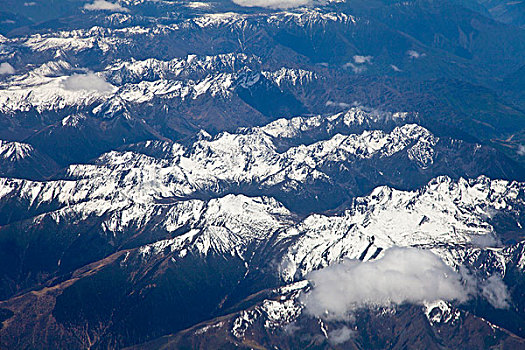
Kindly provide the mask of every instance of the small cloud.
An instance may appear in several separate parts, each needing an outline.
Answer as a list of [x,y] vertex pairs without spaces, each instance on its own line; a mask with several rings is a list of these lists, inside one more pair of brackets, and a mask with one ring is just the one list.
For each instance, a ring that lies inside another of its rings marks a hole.
[[25,2],[24,5],[24,6],[28,7],[31,6],[35,6],[38,4],[35,2]]
[[208,8],[212,6],[208,3],[197,1],[193,1],[191,2],[190,2],[185,5],[186,7],[198,9],[199,8]]
[[11,75],[15,73],[15,71],[14,67],[10,64],[6,62],[4,62],[0,64],[0,75]]
[[236,4],[240,6],[247,7],[264,7],[276,9],[286,9],[291,8],[298,7],[310,4],[311,0],[231,0]]
[[365,72],[367,68],[364,66],[358,66],[350,62],[349,62],[345,64],[344,63],[343,68],[351,68],[352,70],[355,74],[359,74]]
[[525,146],[523,145],[519,145],[517,152],[518,155],[521,156],[525,156]]
[[73,91],[86,90],[90,91],[109,92],[114,88],[111,84],[107,82],[101,77],[92,72],[85,74],[76,74],[69,77],[64,80],[62,84],[63,88],[67,90]]
[[393,70],[397,72],[402,72],[402,70],[395,65],[391,64],[393,65],[390,65]]
[[407,54],[411,59],[418,59],[422,57],[424,57],[427,55],[424,53],[420,53],[414,50],[409,50],[408,49]]
[[355,331],[354,331],[349,328],[345,326],[342,326],[344,327],[335,330],[328,333],[328,340],[332,345],[336,345],[344,343],[349,340],[355,336]]
[[371,63],[373,56],[368,56],[354,55],[353,57],[354,61],[356,64],[360,64]]
[[104,10],[118,12],[127,12],[130,10],[124,7],[123,7],[119,4],[110,2],[105,0],[96,0],[91,4],[86,4],[84,5],[84,9],[91,10]]

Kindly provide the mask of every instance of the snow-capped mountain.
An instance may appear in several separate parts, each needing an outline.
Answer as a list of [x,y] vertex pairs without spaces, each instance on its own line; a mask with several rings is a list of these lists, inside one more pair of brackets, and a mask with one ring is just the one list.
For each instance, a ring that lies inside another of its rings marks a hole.
[[[503,243],[521,238],[524,184],[480,176],[475,180],[455,179],[445,176],[432,177],[444,171],[441,162],[455,174],[501,167],[479,145],[453,140],[443,140],[417,124],[407,123],[416,117],[406,113],[380,113],[355,108],[329,117],[317,116],[278,120],[265,126],[239,130],[234,134],[225,132],[214,137],[203,131],[185,144],[154,141],[131,145],[128,150],[107,152],[91,164],[71,165],[60,179],[43,182],[4,178],[0,184],[1,219],[4,248],[8,246],[18,261],[17,276],[5,270],[7,279],[2,288],[3,295],[52,282],[54,277],[80,273],[78,279],[97,278],[99,271],[79,272],[86,264],[99,260],[125,274],[135,271],[121,282],[143,294],[142,281],[152,274],[154,281],[173,271],[181,279],[187,269],[205,269],[200,271],[232,271],[216,296],[225,310],[260,288],[276,287],[305,280],[310,272],[348,259],[375,260],[392,246],[430,249],[453,269],[467,269],[484,280],[487,274],[505,277],[510,264],[517,264]],[[368,186],[373,186],[374,176],[391,186],[379,186],[372,191],[351,180],[356,169],[367,170]],[[210,299],[210,304],[189,319],[169,324],[179,330],[203,319],[216,299]],[[407,178],[427,179],[428,184],[412,191],[391,188],[408,186]],[[478,170],[464,166],[467,155],[484,166]],[[303,214],[335,208],[346,202],[339,211],[322,214]],[[186,292],[201,294],[206,288],[197,284]],[[266,311],[269,322],[286,322]],[[290,307],[300,313],[299,299],[294,298]],[[462,156],[461,161],[447,155],[459,149]],[[40,243],[40,232],[44,232],[49,243]],[[200,300],[191,298],[186,301],[189,308]],[[17,238],[20,229],[31,234]],[[19,260],[24,256],[32,256],[31,261]],[[381,125],[388,131],[372,129]]]
[[[94,216],[99,216],[101,238],[109,242],[106,246],[129,247],[103,260],[102,266],[110,265],[106,269],[80,270],[73,275],[77,279],[99,280],[109,271],[120,270],[125,277],[130,271],[137,271],[120,282],[142,294],[151,289],[141,302],[149,304],[148,297],[166,305],[167,300],[156,292],[168,287],[162,284],[166,276],[173,273],[185,275],[187,270],[201,266],[199,271],[218,271],[227,266],[230,272],[224,281],[230,281],[221,288],[226,297],[226,308],[239,296],[238,285],[254,288],[265,279],[276,285],[303,279],[306,272],[348,258],[375,259],[392,245],[431,248],[450,266],[467,268],[502,276],[520,266],[524,254],[513,256],[514,249],[502,249],[497,237],[503,237],[508,233],[491,223],[495,216],[505,217],[505,227],[522,226],[523,184],[481,178],[469,182],[462,180],[456,182],[441,176],[420,191],[408,192],[379,188],[368,196],[356,200],[354,205],[342,214],[334,216],[313,215],[300,220],[277,201],[267,198],[251,198],[240,195],[229,195],[219,199],[182,201],[170,204],[157,204],[148,208],[141,203],[108,212],[88,212],[105,207],[100,200],[71,206],[27,220],[24,225],[57,228],[65,235],[69,230],[64,225],[78,226],[80,222],[92,221]],[[254,310],[240,315],[241,320],[232,320],[231,335],[244,340],[247,332],[260,314],[265,321],[263,329],[275,329],[295,322],[303,313],[299,298],[267,300]],[[171,233],[175,237],[136,247],[136,233],[144,230]],[[70,242],[63,252],[57,252],[54,269],[66,271],[73,265]],[[200,298],[192,299],[184,293],[181,299],[175,298],[172,302],[182,303],[191,308],[202,302]],[[84,231],[70,238],[78,243],[89,244],[93,238],[92,233]],[[59,298],[53,313],[57,319],[71,317],[60,309],[65,297]],[[208,285],[196,284],[191,293],[208,293]],[[91,306],[90,292],[80,302]],[[406,226],[392,225],[393,217],[399,222],[406,222]],[[202,314],[195,313],[190,320],[202,320]],[[118,314],[112,318],[117,324],[124,321]],[[132,296],[121,295],[119,304]],[[183,278],[198,279],[198,275],[190,274]],[[188,321],[178,322],[176,327],[184,327]],[[461,311],[461,318],[474,317]],[[34,243],[29,242],[29,254],[37,254],[30,248]],[[58,287],[68,289],[70,281]],[[82,288],[78,281],[71,289]],[[144,285],[152,277],[154,285]],[[151,317],[166,317],[155,312]],[[208,307],[213,306],[214,296]],[[106,293],[115,293],[111,288]],[[101,247],[99,238],[96,246]]]
[[39,179],[51,176],[54,172],[58,171],[58,166],[53,160],[37,151],[34,147],[28,144],[14,141],[10,141],[0,140],[0,176],[22,178]]
[[141,349],[520,349],[525,347],[525,167],[525,99],[520,78],[524,70],[525,38],[518,2],[484,1],[315,1],[217,0],[191,1],[103,0],[6,0],[0,3],[0,348]]

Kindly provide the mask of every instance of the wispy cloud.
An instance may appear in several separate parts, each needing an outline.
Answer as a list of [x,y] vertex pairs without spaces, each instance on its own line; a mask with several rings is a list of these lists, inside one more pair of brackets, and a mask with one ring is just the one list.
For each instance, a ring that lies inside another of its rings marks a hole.
[[92,72],[84,74],[76,74],[69,77],[64,80],[62,84],[64,89],[72,91],[87,90],[91,91],[108,92],[113,89],[113,85],[107,82],[101,77]]
[[6,62],[4,62],[0,64],[0,75],[8,75],[16,73],[14,67],[10,64]]
[[84,9],[91,10],[102,10],[118,12],[127,12],[130,10],[126,8],[117,3],[113,3],[105,0],[95,0],[93,3],[84,5]]
[[340,108],[347,109],[353,106],[350,104],[342,102],[335,102],[330,100],[328,101],[327,101],[325,105],[328,107],[336,107]]
[[506,287],[498,276],[490,276],[481,286],[481,294],[490,304],[496,308],[504,309],[509,307],[509,301],[510,297],[508,291]]
[[309,0],[232,0],[235,4],[245,7],[258,7],[277,8],[284,9],[298,7],[310,4],[312,2]]

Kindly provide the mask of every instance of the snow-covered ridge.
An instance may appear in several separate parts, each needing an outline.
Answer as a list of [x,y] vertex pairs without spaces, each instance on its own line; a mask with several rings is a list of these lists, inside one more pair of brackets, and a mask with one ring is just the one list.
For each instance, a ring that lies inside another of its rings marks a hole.
[[319,8],[297,8],[299,9],[282,11],[276,13],[260,14],[242,14],[233,12],[221,13],[213,13],[205,14],[194,19],[188,20],[201,27],[234,26],[241,28],[248,25],[256,25],[258,21],[269,23],[277,26],[285,24],[291,24],[303,27],[308,25],[330,23],[355,24],[359,19],[351,15],[339,12],[326,12]]
[[25,46],[36,52],[42,52],[51,51],[55,52],[55,56],[59,57],[68,52],[73,53],[77,53],[85,50],[97,48],[106,53],[112,50],[119,46],[126,46],[132,44],[131,36],[138,35],[152,35],[159,30],[145,29],[139,31],[140,27],[135,27],[120,29],[113,29],[96,26],[89,29],[79,29],[68,31],[63,31],[47,34],[34,34],[28,37],[15,38],[10,40],[10,43],[14,43]]
[[[151,222],[169,233],[187,226],[188,232],[175,238],[144,246],[140,251],[142,255],[174,253],[183,258],[188,251],[200,254],[217,253],[243,256],[248,246],[272,239],[272,244],[278,249],[284,243],[287,249],[275,256],[280,276],[285,281],[301,280],[309,272],[346,258],[369,260],[380,256],[382,251],[393,246],[420,247],[434,250],[450,265],[457,266],[476,257],[477,252],[487,248],[479,245],[481,237],[485,243],[497,244],[496,232],[490,223],[491,213],[502,212],[513,215],[517,223],[525,207],[525,184],[481,177],[477,179],[454,181],[447,177],[438,177],[418,191],[400,191],[385,187],[379,187],[367,196],[356,199],[352,207],[342,214],[333,216],[311,215],[298,222],[284,206],[274,199],[233,195],[207,201],[199,200],[160,202],[155,200],[156,194],[147,187],[140,187],[135,184],[116,189],[107,184],[92,185],[94,180],[58,181],[44,183],[22,180],[0,179],[0,199],[15,195],[28,200],[34,208],[40,203],[56,201],[68,205],[34,218],[34,225],[42,223],[42,217],[47,216],[56,221],[79,222],[91,216],[105,217],[100,224],[102,230],[111,236],[135,232]],[[501,274],[505,273],[505,252],[497,247],[487,251],[494,256],[494,265]]]
[[265,71],[261,73],[268,79],[274,82],[280,87],[283,83],[288,83],[292,85],[302,85],[310,82],[318,78],[316,74],[313,72],[301,69],[290,69],[282,67],[279,70],[271,72]]
[[[69,167],[68,174],[73,178],[91,178],[104,177],[109,184],[111,178],[120,179],[120,173],[126,172],[126,182],[135,184],[135,188],[139,189],[140,184],[156,184],[150,189],[159,197],[186,196],[205,191],[215,191],[221,183],[241,185],[256,184],[261,188],[276,186],[286,187],[294,183],[303,183],[320,178],[330,179],[330,176],[322,171],[323,165],[333,162],[351,162],[374,157],[388,157],[398,152],[407,151],[410,159],[413,150],[430,148],[438,139],[419,125],[409,124],[395,128],[390,134],[379,130],[366,131],[361,134],[342,135],[338,134],[329,139],[308,145],[300,145],[289,149],[283,153],[279,153],[274,143],[274,138],[261,129],[255,128],[252,132],[236,134],[223,133],[212,139],[200,139],[189,148],[174,143],[168,156],[160,159],[132,152],[111,152],[101,156],[96,165],[77,165]],[[420,160],[412,157],[417,165]],[[433,157],[430,151],[428,157]]]
[[255,56],[250,56],[243,54],[237,54],[230,53],[213,56],[205,56],[189,55],[183,58],[176,58],[170,61],[163,61],[156,59],[149,59],[142,61],[120,62],[106,69],[106,79],[119,85],[125,81],[134,80],[157,80],[173,78],[186,78],[195,75],[205,75],[213,73],[232,73],[244,67],[248,64],[260,64],[260,59]]
[[175,252],[178,257],[183,258],[188,250],[205,255],[211,252],[226,255],[237,255],[243,258],[247,248],[254,244],[258,244],[269,240],[274,232],[293,223],[291,213],[281,204],[273,199],[264,197],[258,198],[251,198],[240,195],[229,195],[222,198],[214,199],[207,202],[196,200],[178,203],[171,207],[163,224],[168,233],[188,224],[192,229],[184,234],[168,240],[164,240],[139,248],[139,252],[145,259],[150,255],[157,255],[163,253],[167,247],[171,252]]
[[57,164],[52,160],[29,144],[20,142],[12,141],[0,140],[0,177],[11,177],[29,179],[41,179],[51,175],[58,170]]
[[[71,203],[83,200],[101,198],[111,198],[115,200],[130,198],[134,201],[150,203],[160,198],[179,196],[185,197],[204,192],[212,192],[218,189],[220,182],[237,186],[244,184],[256,184],[262,188],[277,186],[287,187],[289,184],[323,178],[329,179],[329,175],[320,170],[325,163],[334,162],[350,162],[373,157],[388,157],[403,150],[407,152],[422,145],[433,145],[437,139],[425,129],[417,125],[408,124],[395,128],[390,134],[377,130],[347,135],[336,134],[332,138],[307,145],[300,145],[289,149],[283,153],[279,153],[274,143],[274,138],[262,128],[256,128],[236,134],[223,133],[214,138],[204,136],[189,148],[179,144],[171,144],[165,157],[157,158],[130,151],[122,152],[112,151],[100,157],[96,164],[71,165],[68,170],[68,176],[74,180],[32,184],[20,183],[21,186],[30,186],[25,195],[31,197],[31,201],[46,202],[58,199],[62,203]],[[75,191],[71,193],[57,190],[68,183],[73,183]],[[293,126],[283,126],[282,134],[291,134],[283,129]],[[62,121],[66,124],[73,122],[69,120]],[[356,108],[348,114],[356,113]],[[353,119],[347,119],[350,124]],[[152,143],[146,143],[146,148]]]
[[36,76],[29,74],[25,79],[8,82],[0,85],[0,111],[4,113],[25,112],[35,109],[39,112],[50,110],[59,110],[70,107],[78,107],[101,103],[112,95],[111,92],[97,90],[96,88],[90,89],[80,89],[76,90],[68,89],[65,84],[68,79],[73,76],[48,77],[44,76]]
[[[232,195],[210,202],[208,212],[217,212],[220,218],[207,216],[206,225],[213,223],[210,227],[191,225],[192,220],[203,222],[203,216],[194,214],[193,218],[177,204],[171,209],[164,227],[174,230],[189,223],[192,228],[187,234],[141,247],[140,254],[151,259],[156,255],[172,254],[177,259],[183,259],[186,254],[208,254],[212,252],[243,257],[248,245],[253,250],[261,243],[275,247],[274,260],[270,264],[285,282],[302,281],[309,272],[349,258],[365,260],[374,259],[381,256],[382,252],[394,246],[431,249],[448,264],[455,268],[465,265],[476,266],[483,260],[483,273],[504,275],[507,262],[512,252],[498,248],[494,230],[486,213],[492,209],[513,214],[517,221],[525,208],[524,195],[525,184],[484,178],[454,181],[446,177],[440,177],[433,180],[419,191],[400,191],[385,187],[378,188],[370,195],[356,199],[354,206],[339,216],[312,215],[298,222],[276,201]],[[478,245],[480,237],[492,242],[492,248]],[[178,211],[180,217],[184,217],[191,221],[174,221],[171,216]]]
[[182,25],[194,24],[202,28],[209,27],[227,26],[236,25],[243,25],[245,20],[254,15],[241,14],[233,12],[227,12],[223,13],[213,13],[205,14],[196,18],[190,20]]
[[[374,157],[388,157],[398,152],[407,152],[422,145],[432,145],[437,139],[425,129],[417,125],[408,124],[396,128],[390,133],[376,130],[347,135],[337,134],[328,139],[311,144],[292,147],[281,154],[274,143],[276,139],[264,127],[241,131],[235,134],[224,133],[213,138],[204,132],[191,146],[154,142],[148,142],[138,148],[144,147],[146,151],[152,147],[162,150],[162,156],[150,156],[136,151],[110,152],[100,157],[95,164],[80,164],[70,166],[67,171],[68,180],[37,182],[4,178],[0,180],[0,200],[7,197],[18,198],[36,209],[52,204],[57,208],[79,205],[84,216],[107,211],[118,211],[130,205],[146,208],[168,199],[175,202],[179,198],[189,198],[214,194],[219,197],[226,188],[239,189],[256,186],[262,194],[265,188],[277,188],[285,192],[291,191],[295,186],[317,180],[332,181],[329,173],[322,172],[323,164],[342,162],[350,163]],[[334,121],[343,118],[347,124],[363,123],[367,115],[356,108],[347,113],[328,119]],[[275,135],[289,135],[295,132],[296,124],[280,121],[271,127]],[[66,118],[61,122],[65,125],[74,125],[81,115]],[[310,117],[312,121],[305,123],[311,130],[322,117]],[[281,125],[281,132],[276,131],[276,125]],[[326,123],[320,123],[318,128],[324,128]],[[370,114],[370,118],[375,119],[376,114]],[[12,147],[6,149],[13,155]]]
[[[142,61],[119,62],[97,73],[72,68],[70,64],[62,60],[48,62],[25,74],[14,76],[7,81],[0,84],[0,111],[4,113],[25,112],[35,109],[39,112],[50,110],[59,110],[70,107],[75,108],[93,106],[95,111],[100,104],[122,101],[139,104],[148,102],[155,98],[172,99],[195,99],[205,94],[215,97],[229,98],[237,85],[243,84],[247,76],[259,78],[263,75],[278,85],[286,82],[291,85],[308,83],[317,77],[314,73],[298,69],[281,68],[276,71],[263,71],[259,73],[250,70],[249,66],[257,66],[261,63],[258,57],[232,53],[213,56],[202,56],[190,55],[183,58],[164,61],[153,59]],[[71,88],[80,84],[67,84],[79,76],[84,80],[79,88]]]
[[17,80],[23,80],[31,78],[46,77],[57,77],[65,75],[73,70],[73,68],[69,62],[62,60],[58,60],[56,61],[50,61],[45,63],[31,71],[27,75],[23,76],[17,78]]
[[[276,199],[264,197],[272,190],[290,197],[296,194],[295,189],[324,184],[338,184],[342,169],[373,160],[384,161],[400,153],[410,167],[423,168],[432,163],[438,138],[418,124],[405,124],[408,114],[383,114],[356,108],[329,117],[317,116],[279,120],[266,126],[240,130],[236,133],[223,133],[213,137],[202,131],[191,145],[153,141],[131,146],[133,150],[106,153],[93,164],[72,165],[67,169],[66,179],[45,182],[0,178],[0,201],[18,202],[20,206],[27,207],[30,226],[57,223],[79,223],[88,218],[99,217],[99,230],[109,237],[122,239],[148,227],[161,232],[160,237],[183,230],[177,237],[158,241],[141,249],[141,260],[168,252],[181,259],[190,252],[197,254],[232,254],[245,260],[247,251],[257,249],[260,243],[276,251],[272,265],[283,280],[289,282],[300,280],[309,272],[345,258],[374,259],[391,246],[415,246],[434,250],[451,266],[477,259],[476,252],[488,246],[496,247],[498,239],[491,217],[504,212],[511,225],[522,226],[525,184],[481,177],[469,180],[437,177],[419,190],[403,191],[384,186],[378,187],[368,195],[354,199],[346,211],[336,215],[312,214],[301,220]],[[328,137],[312,143],[298,143],[281,152],[276,144],[286,138],[300,138],[304,133],[324,131]],[[504,273],[505,257],[500,248],[490,248],[494,268]],[[364,131],[346,134],[332,132],[335,126],[365,126]],[[391,131],[367,130],[367,126],[387,121],[395,121]],[[63,122],[68,125],[76,121],[67,119]],[[304,191],[299,190],[297,195],[304,196]]]
[[285,23],[293,23],[301,27],[314,24],[327,23],[331,22],[335,23],[352,24],[356,24],[359,20],[357,17],[340,12],[326,12],[318,8],[304,8],[302,9],[298,9],[294,11],[285,11],[275,14],[270,15],[267,20],[270,23],[280,24]]
[[325,129],[328,134],[333,131],[339,123],[347,127],[356,126],[364,126],[372,128],[374,124],[382,125],[391,122],[402,124],[413,121],[416,116],[406,112],[397,112],[393,113],[387,112],[382,112],[371,110],[367,110],[361,107],[353,107],[346,111],[329,116],[322,116],[296,117],[288,119],[279,119],[264,126],[259,128],[255,128],[275,138],[288,139],[301,137],[305,133],[317,130],[321,128]]
[[[23,46],[35,52],[50,52],[57,57],[65,57],[68,53],[75,54],[87,50],[100,50],[105,54],[123,47],[131,47],[141,40],[147,40],[159,35],[169,35],[176,32],[193,30],[197,27],[204,29],[229,28],[233,30],[244,30],[249,27],[255,28],[262,25],[270,25],[275,26],[290,25],[301,27],[316,25],[324,25],[332,23],[347,25],[353,25],[361,19],[348,14],[337,12],[328,12],[319,8],[301,8],[299,9],[270,13],[244,14],[231,12],[221,13],[206,13],[193,18],[185,19],[167,24],[160,23],[153,21],[148,25],[136,25],[131,14],[116,13],[110,14],[105,21],[108,28],[97,25],[87,29],[62,30],[51,33],[38,33],[27,36],[0,39],[7,46]],[[129,22],[129,26],[122,28],[110,28],[111,25],[121,26],[125,24]]]
[[[406,152],[408,159],[421,168],[433,155],[433,146],[439,140],[420,125],[408,124],[395,127],[390,133],[379,130],[367,130],[358,134],[336,134],[330,138],[306,145],[300,144],[280,153],[274,143],[278,138],[295,136],[299,132],[330,126],[330,122],[360,125],[383,118],[405,119],[403,114],[380,116],[377,112],[367,113],[355,107],[348,112],[329,117],[312,117],[287,121],[281,120],[264,127],[241,130],[238,134],[223,133],[215,137],[202,133],[191,146],[153,142],[136,146],[161,151],[163,156],[155,157],[134,151],[110,152],[100,157],[95,164],[70,165],[66,180],[40,182],[2,178],[0,182],[0,201],[16,199],[33,210],[46,207],[46,211],[33,219],[38,224],[46,215],[56,222],[78,222],[93,216],[102,217],[101,230],[111,236],[125,235],[146,226],[155,219],[156,227],[171,233],[183,227],[191,228],[186,234],[143,249],[143,253],[162,252],[169,246],[172,252],[195,249],[203,255],[210,251],[238,253],[238,247],[272,237],[275,247],[287,241],[282,257],[275,256],[281,278],[286,281],[301,279],[309,272],[344,258],[372,259],[391,246],[421,246],[434,249],[451,265],[470,257],[443,246],[466,245],[478,250],[479,246],[496,244],[495,230],[490,222],[495,213],[504,212],[515,218],[517,226],[521,225],[519,216],[524,207],[524,184],[485,178],[455,181],[447,177],[438,177],[418,191],[400,191],[385,186],[376,188],[370,195],[355,199],[349,209],[338,215],[311,215],[298,222],[291,212],[275,199],[220,194],[227,187],[241,189],[245,186],[255,186],[264,193],[264,189],[277,188],[286,193],[299,184],[309,184],[321,180],[329,183],[336,181],[324,169],[326,164],[347,164],[372,158],[386,158],[400,152]],[[219,215],[221,219],[207,220],[203,223],[201,218]],[[297,126],[301,119],[306,127]]]
[[[299,225],[283,233],[283,239],[296,237],[295,241],[288,249],[282,268],[282,275],[285,280],[291,280],[302,277],[309,272],[329,265],[343,258],[361,259],[365,260],[377,257],[384,250],[394,246],[414,246],[434,249],[449,264],[458,265],[467,257],[446,247],[460,245],[473,245],[472,249],[482,249],[484,244],[497,245],[496,233],[489,221],[495,212],[511,212],[514,217],[516,226],[520,225],[519,213],[524,207],[524,184],[480,177],[478,179],[454,181],[447,177],[438,177],[418,191],[399,191],[385,186],[376,188],[369,196],[356,199],[352,207],[340,216],[313,215],[307,218]],[[499,272],[504,272],[505,264],[501,264]]]

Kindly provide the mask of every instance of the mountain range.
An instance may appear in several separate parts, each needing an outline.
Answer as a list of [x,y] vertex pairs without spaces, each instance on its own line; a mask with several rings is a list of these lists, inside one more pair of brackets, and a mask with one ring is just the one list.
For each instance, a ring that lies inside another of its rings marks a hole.
[[5,349],[423,349],[522,349],[525,345],[525,9],[522,1],[477,0],[265,1],[34,0],[30,2],[4,1],[0,6],[0,348]]

